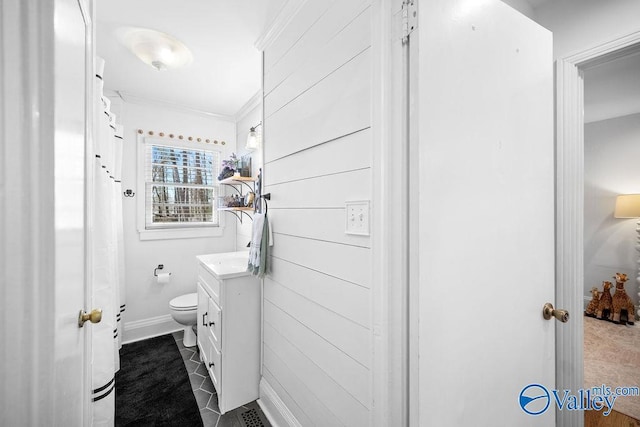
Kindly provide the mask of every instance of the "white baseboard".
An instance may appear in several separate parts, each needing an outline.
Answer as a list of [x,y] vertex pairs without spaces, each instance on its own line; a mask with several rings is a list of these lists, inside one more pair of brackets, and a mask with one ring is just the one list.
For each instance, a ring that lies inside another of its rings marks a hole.
[[183,326],[174,321],[170,314],[124,323],[123,339],[122,343],[126,344],[182,330]]
[[274,390],[268,383],[265,378],[261,378],[260,383],[260,397],[257,402],[272,426],[277,427],[302,427],[298,421]]

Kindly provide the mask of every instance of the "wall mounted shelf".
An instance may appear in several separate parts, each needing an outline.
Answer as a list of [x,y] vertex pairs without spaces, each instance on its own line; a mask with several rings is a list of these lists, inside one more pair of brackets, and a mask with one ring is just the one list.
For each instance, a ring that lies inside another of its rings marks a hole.
[[243,214],[247,215],[251,220],[252,218],[253,217],[249,214],[254,212],[254,208],[248,207],[222,207],[217,210],[222,211],[229,212],[236,216],[236,217],[242,224],[243,220],[242,216]]
[[219,181],[220,184],[233,184],[245,182],[255,182],[257,178],[251,177],[247,177],[237,176],[239,177],[232,176]]
[[[231,177],[218,181],[220,185],[228,185],[233,187],[237,191],[242,194],[241,188],[243,184],[248,187],[251,192],[255,192],[254,184],[257,178],[251,177],[243,177]],[[236,188],[236,186],[240,186],[240,189]]]
[[[253,207],[219,207],[217,210],[232,213],[242,224],[243,220],[243,214],[253,220],[252,214],[256,212],[262,212],[263,208],[265,215],[268,208],[267,201],[271,199],[271,194],[268,193],[263,195],[255,195],[259,199]],[[219,185],[225,185],[230,186],[236,190],[241,197],[243,195],[242,188],[243,185],[249,188],[250,192],[260,194],[261,184],[260,177],[262,172],[262,168],[259,173],[258,178],[250,177],[234,176],[218,181]],[[256,181],[258,184],[258,190],[256,193]]]
[[[238,192],[241,196],[243,195],[242,188],[243,185],[247,187],[250,192],[255,192],[255,186],[256,178],[250,177],[234,176],[218,181],[219,184],[229,186]],[[218,210],[232,213],[242,224],[243,220],[243,214],[252,219],[250,214],[254,212],[254,207],[220,207]]]

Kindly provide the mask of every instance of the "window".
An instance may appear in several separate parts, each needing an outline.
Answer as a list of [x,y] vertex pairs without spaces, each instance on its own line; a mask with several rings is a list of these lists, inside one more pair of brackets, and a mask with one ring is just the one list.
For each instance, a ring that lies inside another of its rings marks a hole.
[[219,173],[220,163],[220,153],[209,149],[204,144],[192,142],[168,141],[140,137],[139,155],[142,160],[140,165],[139,183],[144,186],[144,195],[140,194],[145,204],[138,204],[143,211],[144,220],[139,222],[139,229],[142,239],[149,239],[179,237],[201,237],[214,235],[204,229],[219,227],[219,216],[215,202],[219,190],[216,177]]

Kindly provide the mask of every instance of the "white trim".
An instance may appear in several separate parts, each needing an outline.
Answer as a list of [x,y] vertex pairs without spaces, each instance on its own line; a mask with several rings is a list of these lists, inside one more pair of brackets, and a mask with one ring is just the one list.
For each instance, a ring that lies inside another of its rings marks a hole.
[[169,101],[153,99],[147,98],[122,91],[114,91],[124,102],[146,106],[161,107],[159,108],[170,109],[185,113],[207,117],[235,123],[235,117],[233,116],[220,114],[195,108],[185,105],[179,104]]
[[238,111],[235,115],[235,120],[236,124],[242,120],[246,115],[254,109],[261,105],[262,101],[262,89],[261,89],[253,95]]
[[[86,101],[85,116],[85,213],[85,284],[84,288],[85,296],[85,307],[93,307],[93,288],[95,268],[93,253],[91,249],[94,245],[94,231],[95,205],[93,196],[95,169],[95,145],[97,141],[96,137],[95,108],[96,91],[95,52],[96,29],[94,24],[96,20],[96,9],[93,0],[78,0],[85,24],[86,40],[85,68],[86,90],[85,97]],[[93,415],[94,405],[89,395],[93,387],[93,328],[86,328],[85,336],[83,363],[84,387],[86,398],[83,397],[83,425],[91,425],[93,421]]]
[[[581,81],[576,66],[559,60],[556,65],[557,104],[556,155],[556,295],[555,305],[577,314],[572,316],[574,321],[556,327],[556,389],[579,390],[583,383],[583,324],[580,307],[583,303],[577,304],[576,297],[582,299],[583,279],[583,171],[582,126],[576,126],[583,121],[582,107],[577,110],[576,105],[583,105],[580,95],[582,91]],[[566,426],[583,426],[583,414],[573,415],[573,411],[556,411],[556,424]]]
[[303,427],[270,385],[266,379],[263,376],[260,381],[260,397],[257,402],[270,423],[273,427]]
[[256,41],[254,45],[258,50],[263,51],[277,38],[292,20],[306,2],[308,0],[288,0],[280,10],[278,14],[274,20],[261,35]]
[[638,44],[640,40],[640,30],[629,34],[623,35],[601,44],[566,57],[561,60],[567,62],[584,69],[604,63],[619,58],[623,57],[638,50]]
[[408,401],[407,390],[407,308],[405,304],[408,288],[408,187],[408,176],[397,171],[407,171],[408,153],[407,136],[404,132],[406,118],[401,113],[407,94],[402,88],[402,47],[400,38],[392,35],[400,33],[399,22],[394,17],[394,12],[401,9],[402,0],[380,0],[372,4],[372,26],[377,30],[372,32],[372,158],[371,178],[373,190],[371,208],[372,285],[371,292],[371,341],[372,345],[371,376],[372,398],[369,424],[373,426],[406,425]]
[[[408,411],[408,425],[420,425],[420,363],[419,359],[420,339],[420,256],[420,202],[419,197],[411,197],[420,192],[420,146],[419,129],[421,124],[415,118],[419,117],[419,89],[418,85],[420,73],[419,64],[419,46],[420,26],[416,23],[408,38],[409,48],[407,52],[409,59],[409,76],[404,77],[407,81],[408,88],[407,111],[409,127],[406,131],[409,139],[409,151],[407,155],[409,168],[408,185],[408,192],[405,196],[408,200],[408,239],[409,243],[408,256],[409,269],[407,302],[405,310],[409,313],[407,331],[408,341],[405,359],[408,366],[406,370],[408,376],[406,386],[408,395],[408,408],[402,408]],[[418,0],[414,0],[414,8],[419,7]],[[403,12],[398,12],[396,16],[402,16]],[[401,23],[401,28],[406,25]]]
[[124,100],[121,96],[118,91],[105,88],[103,88],[103,95],[107,97],[108,98],[113,98],[112,101],[113,104],[113,99],[116,99],[120,101],[120,102],[124,102]]
[[[224,234],[224,227],[220,226],[213,226],[209,227],[199,227],[191,229],[186,228],[178,229],[152,229],[154,230],[139,229],[139,239],[142,241],[158,240],[181,239],[204,238],[213,237],[222,237]],[[223,216],[219,214],[221,221]]]
[[[567,309],[573,316],[574,321],[556,325],[556,388],[577,390],[583,387],[583,321],[582,314],[584,301],[583,278],[583,257],[584,173],[583,169],[584,157],[584,90],[582,74],[583,69],[617,57],[640,42],[640,31],[639,31],[584,50],[578,53],[558,60],[556,64],[556,111],[557,115],[556,144],[557,149],[556,158],[556,229],[556,306]],[[584,422],[583,414],[579,411],[556,411],[556,425],[582,427]]]
[[124,334],[122,343],[126,344],[179,331],[183,329],[184,327],[173,320],[172,315],[168,314],[135,321],[125,322],[123,330]]

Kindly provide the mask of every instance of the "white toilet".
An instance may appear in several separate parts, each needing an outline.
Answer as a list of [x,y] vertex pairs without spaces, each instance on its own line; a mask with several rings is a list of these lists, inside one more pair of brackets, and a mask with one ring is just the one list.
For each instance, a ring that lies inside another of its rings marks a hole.
[[184,331],[183,345],[186,347],[192,347],[196,345],[196,335],[193,330],[192,326],[196,325],[197,319],[197,293],[189,293],[172,299],[169,304],[172,317],[177,322],[185,326]]

